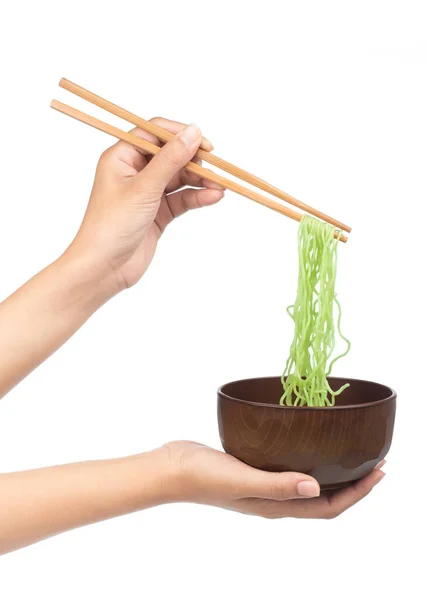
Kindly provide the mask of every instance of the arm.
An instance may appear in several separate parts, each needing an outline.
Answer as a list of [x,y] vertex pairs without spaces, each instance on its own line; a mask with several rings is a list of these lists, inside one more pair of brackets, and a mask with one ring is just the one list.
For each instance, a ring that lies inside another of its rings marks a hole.
[[[0,305],[0,398],[74,334],[89,317],[104,303],[121,290],[137,282],[149,266],[161,234],[172,219],[189,209],[217,202],[224,193],[214,185],[181,169],[194,155],[202,139],[199,130],[193,126],[182,129],[184,125],[155,118],[157,123],[178,134],[160,153],[149,162],[144,154],[121,141],[106,151],[100,159],[90,200],[82,225],[74,241],[61,257],[28,282]],[[134,133],[154,143],[160,143],[157,139],[140,130],[135,129]],[[190,189],[186,185],[197,186],[202,189]]]
[[0,305],[0,397],[4,396],[7,392],[65,342],[114,292],[114,286],[105,273],[100,273],[98,268],[87,260],[74,256],[72,252],[68,252],[33,278]]
[[0,553],[6,553],[48,537],[74,528],[161,504],[176,502],[191,502],[213,505],[244,513],[270,518],[293,517],[316,518],[334,518],[366,495],[384,475],[378,468],[366,478],[332,496],[319,496],[319,485],[311,477],[296,473],[269,473],[256,470],[225,454],[201,445],[189,442],[174,442],[151,452],[118,459],[71,464],[0,476]]
[[[109,298],[138,281],[150,264],[160,237],[168,224],[176,217],[190,209],[215,203],[224,195],[214,184],[188,174],[182,168],[194,155],[201,141],[198,129],[156,119],[157,123],[179,134],[151,160],[122,141],[105,152],[99,163],[88,208],[77,236],[62,256],[0,305],[0,396],[4,394],[60,346]],[[253,469],[230,456],[191,442],[175,442],[152,452],[125,458],[60,466],[25,472],[0,475],[0,552],[7,552],[70,529],[151,506],[171,502],[196,502],[268,517],[329,517],[337,515],[367,494],[383,475],[379,469],[355,485],[332,496],[319,495],[319,484],[311,477],[296,473],[266,473]],[[135,133],[157,144],[154,137],[136,129]]]

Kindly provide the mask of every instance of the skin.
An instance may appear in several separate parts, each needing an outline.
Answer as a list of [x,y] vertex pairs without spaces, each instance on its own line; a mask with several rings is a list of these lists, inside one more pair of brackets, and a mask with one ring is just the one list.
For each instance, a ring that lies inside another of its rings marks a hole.
[[[224,196],[217,185],[186,172],[183,168],[193,157],[202,141],[201,133],[196,127],[156,118],[154,122],[177,134],[153,159],[123,142],[116,143],[101,156],[88,206],[78,233],[63,255],[35,276],[0,305],[0,396],[4,395],[72,336],[99,307],[126,288],[136,284],[150,265],[159,239],[172,220],[189,210],[214,204]],[[142,454],[111,460],[86,462],[0,475],[0,553],[5,553],[67,530],[156,505],[174,502],[200,503],[268,518],[293,517],[332,519],[366,496],[383,477],[382,463],[370,475],[342,491],[321,495],[317,481],[301,473],[269,473],[257,470],[224,453],[193,442],[179,441]],[[153,136],[136,128],[135,134],[154,143],[162,144]],[[208,140],[202,140],[206,150],[212,149]]]

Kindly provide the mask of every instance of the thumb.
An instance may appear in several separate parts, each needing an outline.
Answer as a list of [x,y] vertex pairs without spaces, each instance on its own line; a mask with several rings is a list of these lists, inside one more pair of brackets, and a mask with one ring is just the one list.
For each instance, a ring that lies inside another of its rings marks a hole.
[[246,476],[242,484],[243,488],[242,492],[244,497],[250,497],[267,499],[281,501],[296,498],[310,498],[320,496],[320,487],[318,482],[313,478],[305,474],[293,472],[275,473],[267,472],[256,469],[252,469],[251,477]]
[[192,124],[184,128],[155,155],[146,167],[137,177],[144,181],[144,186],[149,186],[152,190],[163,192],[167,185],[174,175],[180,171],[193,157],[197,151],[202,141],[202,135],[200,130],[196,125]]

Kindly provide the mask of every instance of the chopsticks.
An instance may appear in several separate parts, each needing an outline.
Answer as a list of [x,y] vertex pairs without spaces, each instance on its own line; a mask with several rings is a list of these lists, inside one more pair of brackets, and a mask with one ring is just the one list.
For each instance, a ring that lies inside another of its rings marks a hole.
[[[340,230],[351,232],[350,227],[309,206],[266,182],[236,166],[200,148],[197,153],[197,157],[218,167],[261,189],[278,197],[324,221],[328,222]],[[161,127],[134,114],[98,96],[66,79],[61,79],[59,85],[65,89],[144,130],[153,134],[163,141],[166,142],[173,138],[174,134]],[[197,164],[191,162],[184,168],[204,178],[211,180],[224,187],[297,221],[301,220],[302,214],[272,200],[258,193]],[[53,99],[51,107],[58,111],[128,143],[151,154],[157,154],[161,148],[132,134],[124,131],[58,101]],[[346,242],[348,237],[337,231],[334,237],[340,236],[340,241]]]

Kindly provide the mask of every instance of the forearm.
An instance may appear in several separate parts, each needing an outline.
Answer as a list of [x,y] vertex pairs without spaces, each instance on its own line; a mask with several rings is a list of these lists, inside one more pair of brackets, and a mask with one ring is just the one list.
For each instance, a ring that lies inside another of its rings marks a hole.
[[87,258],[69,251],[56,261],[39,273],[8,298],[0,304],[0,398],[73,335],[88,318],[115,292],[114,283],[107,275],[107,269],[101,269]]
[[56,534],[78,527],[174,500],[178,489],[177,478],[169,465],[167,449],[161,448],[152,452],[118,459],[71,464],[23,472],[0,475],[0,553],[9,552]]

